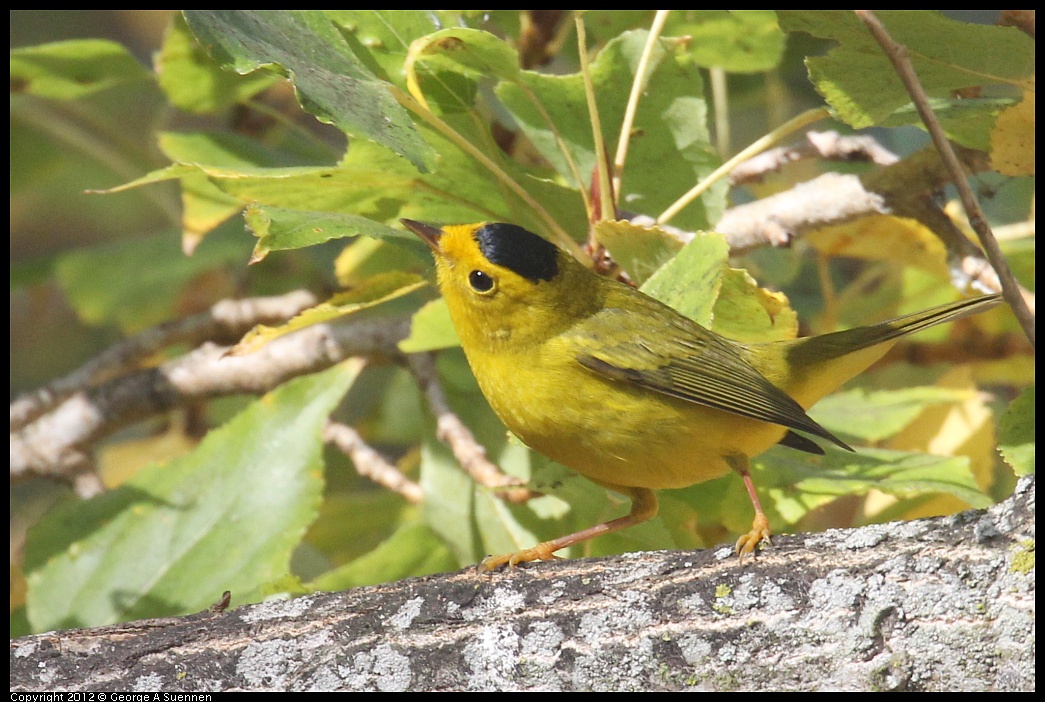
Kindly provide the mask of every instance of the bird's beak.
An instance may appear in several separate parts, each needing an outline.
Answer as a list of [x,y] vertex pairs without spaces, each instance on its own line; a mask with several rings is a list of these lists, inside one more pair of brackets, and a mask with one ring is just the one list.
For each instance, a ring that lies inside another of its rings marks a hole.
[[412,231],[435,251],[440,252],[439,241],[442,234],[442,230],[434,226],[410,219],[403,218],[399,220],[403,225]]

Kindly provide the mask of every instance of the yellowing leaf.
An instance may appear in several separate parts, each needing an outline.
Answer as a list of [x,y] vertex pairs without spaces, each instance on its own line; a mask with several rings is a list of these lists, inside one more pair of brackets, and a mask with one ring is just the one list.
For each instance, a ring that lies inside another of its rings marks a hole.
[[915,220],[892,216],[881,215],[862,218],[842,225],[826,227],[811,232],[805,240],[818,251],[829,256],[842,256],[870,260],[903,261],[908,265],[918,266],[939,273],[945,280],[948,276],[945,260],[945,250],[938,238],[926,227]]
[[111,489],[116,488],[135,476],[141,469],[153,464],[164,464],[192,451],[200,442],[186,434],[183,422],[175,421],[163,433],[143,438],[133,438],[104,446],[99,452],[97,462],[99,475],[107,488]]
[[336,294],[327,301],[302,312],[284,324],[276,327],[258,325],[248,333],[229,351],[230,355],[245,355],[255,352],[274,339],[309,326],[334,320],[404,296],[425,286],[426,282],[418,276],[399,272],[390,272],[374,276],[352,290]]
[[936,383],[937,387],[963,390],[967,392],[962,402],[950,404],[940,404],[926,407],[920,416],[888,442],[890,448],[902,450],[919,451],[944,456],[967,456],[970,462],[970,467],[979,487],[984,491],[989,487],[995,459],[995,443],[993,415],[982,394],[977,391],[969,367],[956,367],[943,375]]
[[785,295],[762,288],[746,270],[727,268],[722,275],[722,286],[713,309],[714,320],[713,328],[716,332],[734,340],[754,343],[796,338],[798,331],[798,318]]
[[991,135],[990,147],[992,168],[1005,175],[1016,176],[1035,175],[1035,94],[1033,90],[1025,92],[1023,101],[1001,112]]

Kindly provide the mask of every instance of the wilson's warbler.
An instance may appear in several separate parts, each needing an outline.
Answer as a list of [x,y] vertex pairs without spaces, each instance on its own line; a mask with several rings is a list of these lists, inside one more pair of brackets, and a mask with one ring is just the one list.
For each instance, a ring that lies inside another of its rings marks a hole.
[[803,433],[852,449],[808,416],[804,410],[867,368],[902,336],[997,305],[999,295],[963,300],[874,325],[814,337],[751,345],[725,339],[633,288],[597,274],[548,241],[514,224],[486,223],[437,227],[405,219],[400,221],[434,249],[438,281],[463,348],[481,390],[505,425],[530,447],[606,487],[632,498],[629,515],[514,553],[484,559],[483,569],[554,557],[554,552],[582,541],[643,522],[657,514],[656,489],[685,487],[735,471],[743,478],[756,512],[751,531],[736,542],[741,559],[770,535],[768,520],[760,507],[748,469],[750,459],[777,443],[813,453],[824,451]]

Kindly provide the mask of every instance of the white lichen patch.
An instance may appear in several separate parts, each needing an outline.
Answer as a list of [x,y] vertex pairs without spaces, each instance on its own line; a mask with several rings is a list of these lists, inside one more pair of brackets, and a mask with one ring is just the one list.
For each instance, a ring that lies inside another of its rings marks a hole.
[[409,628],[415,618],[420,614],[423,602],[422,598],[418,597],[406,601],[395,614],[388,618],[388,622],[391,626],[401,630]]
[[240,614],[242,621],[252,623],[277,619],[294,618],[304,615],[312,607],[313,599],[309,595],[289,600],[274,600],[258,604]]

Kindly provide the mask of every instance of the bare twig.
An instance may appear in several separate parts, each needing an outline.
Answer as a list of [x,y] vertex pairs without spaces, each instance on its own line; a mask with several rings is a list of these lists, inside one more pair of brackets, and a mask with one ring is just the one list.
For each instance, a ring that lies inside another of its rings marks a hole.
[[746,147],[724,163],[666,209],[657,218],[657,222],[662,224],[668,222],[683,209],[690,204],[715,183],[729,173],[738,165],[806,126],[829,116],[825,108],[814,108],[794,117]]
[[[797,186],[788,191],[728,210],[714,228],[725,235],[734,253],[741,253],[764,245],[785,246],[805,232],[824,226],[840,224],[871,215],[892,215],[912,218],[924,224],[939,237],[946,247],[952,276],[957,287],[964,289],[970,285],[987,292],[998,292],[1001,288],[995,272],[977,246],[966,238],[933,200],[933,193],[949,180],[949,174],[935,148],[928,147],[887,167],[873,170],[859,176],[829,173]],[[979,151],[958,147],[957,151],[965,167],[972,172],[986,170],[988,166],[986,155]]]
[[904,46],[894,41],[886,29],[872,11],[856,11],[856,15],[863,21],[892,63],[905,86],[951,176],[969,220],[1002,284],[1002,292],[1020,323],[1033,348],[1035,341],[1034,316],[1020,292],[1020,288],[1005,259],[974,193],[968,183],[966,174],[959,159],[929,104],[927,95],[922,87]]
[[479,484],[493,489],[510,502],[520,503],[528,500],[535,495],[530,489],[521,486],[523,481],[504,474],[499,467],[488,459],[484,448],[475,438],[469,429],[451,409],[438,379],[433,354],[419,353],[408,356],[408,363],[424,394],[437,423],[436,436],[449,446],[462,467]]
[[32,392],[23,394],[10,404],[11,430],[16,431],[73,394],[118,375],[139,368],[144,360],[164,348],[181,342],[196,347],[204,342],[233,343],[256,324],[270,324],[287,320],[302,310],[317,303],[317,299],[310,291],[299,290],[281,296],[237,300],[229,299],[220,301],[205,312],[149,328],[116,344],[88,361],[75,371]]
[[844,136],[833,130],[822,132],[811,131],[807,133],[805,143],[768,150],[740,164],[730,173],[729,180],[731,185],[740,185],[746,183],[762,181],[766,174],[778,171],[788,164],[810,158],[817,158],[829,161],[863,161],[885,166],[895,163],[899,158],[870,136]]
[[342,423],[331,421],[325,427],[323,437],[324,441],[333,444],[350,458],[359,474],[390,490],[397,493],[413,504],[420,504],[424,498],[422,489],[417,483],[409,479],[394,465],[389,462],[375,449],[364,441],[357,431],[352,427]]
[[207,343],[185,355],[154,368],[133,372],[75,393],[18,431],[11,433],[11,479],[17,479],[36,474],[66,479],[72,473],[81,472],[93,445],[116,430],[133,422],[208,398],[235,394],[264,392],[291,378],[321,370],[352,356],[398,356],[397,342],[409,333],[409,315],[390,319],[365,319],[329,325],[316,325],[274,340],[256,353],[242,356],[228,356],[226,346]]

